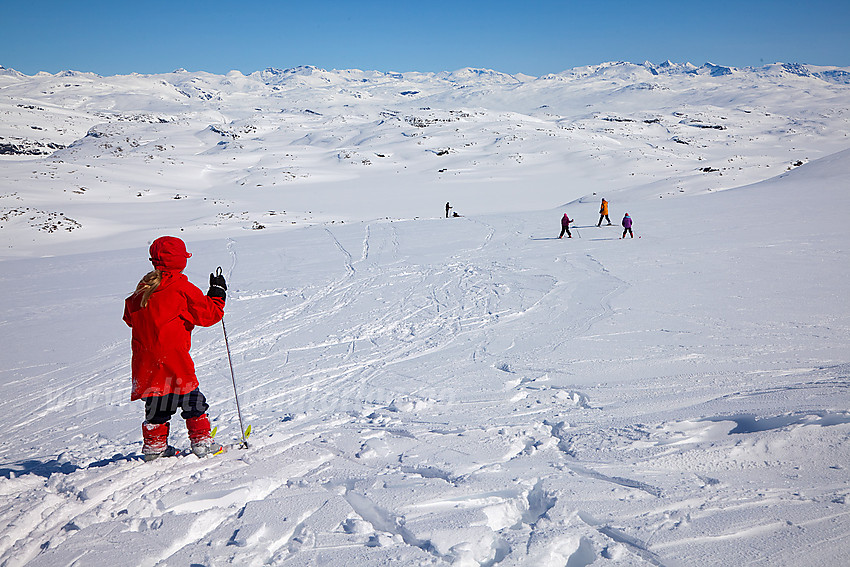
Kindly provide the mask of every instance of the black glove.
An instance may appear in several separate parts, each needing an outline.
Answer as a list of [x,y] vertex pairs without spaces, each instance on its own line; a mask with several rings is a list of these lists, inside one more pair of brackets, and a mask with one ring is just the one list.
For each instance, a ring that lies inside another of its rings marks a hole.
[[210,273],[210,287],[207,294],[210,297],[218,297],[226,300],[226,294],[227,286],[224,277],[221,272],[221,268],[218,268],[215,274]]

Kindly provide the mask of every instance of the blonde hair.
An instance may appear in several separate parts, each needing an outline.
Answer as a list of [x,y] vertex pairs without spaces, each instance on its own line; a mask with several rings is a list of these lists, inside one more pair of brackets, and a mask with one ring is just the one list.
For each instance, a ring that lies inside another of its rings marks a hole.
[[159,269],[155,269],[144,276],[138,284],[134,295],[142,294],[141,307],[146,307],[152,294],[156,291],[162,280],[162,273]]

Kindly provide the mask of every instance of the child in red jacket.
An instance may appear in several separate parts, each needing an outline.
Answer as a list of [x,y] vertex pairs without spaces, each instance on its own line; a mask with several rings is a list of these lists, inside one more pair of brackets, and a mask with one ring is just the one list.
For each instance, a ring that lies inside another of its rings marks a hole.
[[182,272],[191,256],[186,250],[185,244],[180,238],[165,236],[155,240],[150,247],[150,259],[155,269],[142,278],[133,295],[126,299],[123,319],[132,329],[132,400],[142,399],[145,403],[145,419],[142,429],[144,443],[142,451],[146,461],[176,454],[176,449],[168,445],[169,423],[171,417],[180,409],[188,430],[192,450],[199,458],[222,450],[221,445],[214,443],[210,434],[211,426],[206,412],[209,407],[200,389],[190,354],[191,333],[195,326],[212,326],[223,318],[227,287],[223,276],[210,274],[210,288],[206,295],[189,281]]

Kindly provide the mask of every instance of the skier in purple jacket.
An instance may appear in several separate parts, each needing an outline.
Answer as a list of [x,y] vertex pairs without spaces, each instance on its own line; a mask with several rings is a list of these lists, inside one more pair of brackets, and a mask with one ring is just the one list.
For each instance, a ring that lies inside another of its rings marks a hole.
[[565,233],[568,235],[568,238],[571,238],[571,234],[569,228],[569,224],[575,221],[571,220],[565,212],[561,220],[561,224],[562,228],[560,234],[558,238],[562,238]]
[[621,238],[625,238],[627,232],[633,239],[632,224],[632,220],[628,213],[626,213],[622,221],[622,225],[624,228],[623,234]]

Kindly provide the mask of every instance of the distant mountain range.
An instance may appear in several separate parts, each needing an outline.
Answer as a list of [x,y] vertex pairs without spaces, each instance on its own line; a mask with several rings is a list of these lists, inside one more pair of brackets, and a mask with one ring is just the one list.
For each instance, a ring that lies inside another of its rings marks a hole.
[[[650,63],[608,62],[595,65],[578,67],[558,73],[543,75],[538,77],[522,74],[509,74],[489,69],[465,68],[454,71],[430,72],[403,72],[362,71],[357,69],[327,70],[308,65],[282,69],[272,67],[246,75],[238,71],[232,71],[226,76],[249,77],[267,84],[277,84],[298,78],[311,78],[332,82],[339,80],[366,82],[393,79],[415,80],[436,79],[451,82],[488,82],[501,84],[522,83],[538,80],[550,80],[556,78],[574,78],[616,74],[625,76],[644,72],[650,75],[709,75],[715,77],[738,74],[754,74],[760,76],[775,76],[792,75],[817,78],[831,82],[850,84],[850,67],[817,66],[797,63],[777,63],[756,67],[738,67],[719,65],[707,62],[700,66],[689,63],[674,63],[668,60],[658,64]],[[36,77],[50,76],[57,77],[104,77],[95,73],[68,70],[53,74],[41,72],[31,76]],[[0,75],[23,78],[29,76],[14,70],[0,65]],[[184,74],[191,72],[181,68],[172,72],[152,76]]]

